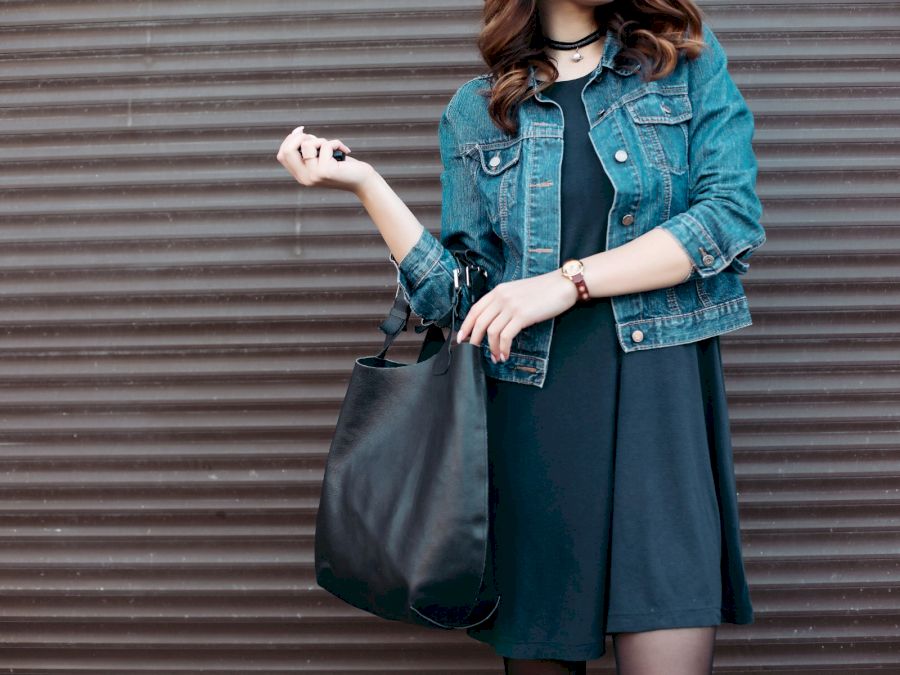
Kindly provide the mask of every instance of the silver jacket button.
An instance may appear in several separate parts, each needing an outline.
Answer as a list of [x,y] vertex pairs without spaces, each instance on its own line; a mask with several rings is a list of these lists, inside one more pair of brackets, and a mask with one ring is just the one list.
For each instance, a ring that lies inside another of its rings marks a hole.
[[501,160],[499,155],[494,155],[489,161],[489,165],[493,168],[495,168],[500,164]]
[[636,343],[640,343],[643,340],[644,336],[643,332],[640,330],[634,330],[631,335],[632,340]]
[[714,257],[710,254],[706,253],[702,258],[702,260],[703,264],[708,266],[712,265],[714,261]]
[[627,151],[621,149],[615,152],[615,159],[620,162],[625,162],[628,156]]
[[634,222],[634,218],[633,214],[628,213],[630,214],[626,214],[622,217],[621,221],[623,225],[630,225]]

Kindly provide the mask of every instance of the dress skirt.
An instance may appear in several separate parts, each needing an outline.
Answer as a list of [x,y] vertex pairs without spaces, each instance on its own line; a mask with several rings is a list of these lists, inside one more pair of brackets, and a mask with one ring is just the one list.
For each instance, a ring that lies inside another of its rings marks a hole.
[[[606,633],[752,622],[752,611],[743,565],[726,396],[718,336],[691,343],[624,353],[618,344],[610,298],[594,298],[555,317],[546,379],[543,387],[488,378],[488,428],[490,483],[490,542],[501,603],[488,622],[466,629],[469,636],[493,646],[497,653],[514,658],[588,660],[604,655]],[[561,105],[565,114],[561,259],[586,256],[603,249],[612,188],[587,137],[587,120],[579,99],[586,77],[555,83],[545,92]]]

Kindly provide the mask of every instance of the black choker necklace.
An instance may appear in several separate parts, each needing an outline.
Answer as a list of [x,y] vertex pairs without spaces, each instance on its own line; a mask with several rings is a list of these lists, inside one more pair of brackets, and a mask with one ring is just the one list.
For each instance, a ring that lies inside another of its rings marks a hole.
[[580,40],[572,42],[566,42],[554,40],[544,36],[544,40],[547,45],[554,49],[561,50],[575,50],[575,54],[570,59],[576,62],[581,61],[583,57],[578,50],[580,48],[596,41],[606,34],[605,28],[600,28]]

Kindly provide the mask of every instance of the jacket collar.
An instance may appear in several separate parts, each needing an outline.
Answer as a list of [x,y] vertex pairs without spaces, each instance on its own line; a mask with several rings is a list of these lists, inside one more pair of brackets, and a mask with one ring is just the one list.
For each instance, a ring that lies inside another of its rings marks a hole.
[[[608,28],[600,61],[591,78],[605,67],[614,71],[623,76],[631,75],[641,67],[638,63],[614,66],[614,58],[623,47],[617,36],[612,28]],[[531,88],[536,88],[539,83],[536,77],[535,67],[529,63],[529,82]]]

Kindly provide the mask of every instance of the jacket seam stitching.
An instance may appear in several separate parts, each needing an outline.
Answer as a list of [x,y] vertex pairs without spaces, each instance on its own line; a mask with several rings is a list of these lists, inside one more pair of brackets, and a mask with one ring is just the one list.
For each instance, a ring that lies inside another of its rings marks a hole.
[[686,318],[705,313],[709,313],[716,309],[724,309],[731,306],[748,304],[746,300],[746,295],[735,299],[715,304],[690,312],[646,319],[640,319],[623,323],[620,326],[629,326],[635,324],[645,324],[649,322],[654,322],[665,321],[677,318]]
[[434,260],[430,265],[425,272],[420,275],[413,285],[411,289],[414,291],[419,288],[428,276],[429,276],[436,265],[439,264],[440,258],[439,251]]

